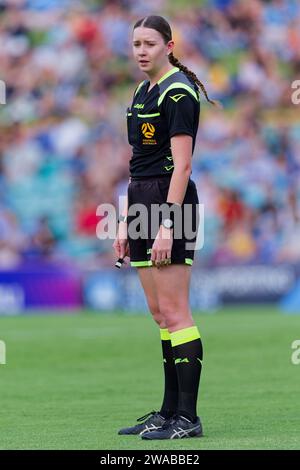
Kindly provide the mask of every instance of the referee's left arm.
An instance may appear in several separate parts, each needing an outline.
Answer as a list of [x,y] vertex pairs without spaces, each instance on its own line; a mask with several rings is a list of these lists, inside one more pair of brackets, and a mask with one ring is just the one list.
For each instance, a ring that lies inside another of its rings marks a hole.
[[199,110],[199,101],[187,91],[179,89],[171,89],[164,98],[163,103],[163,112],[166,118],[170,141],[173,160],[174,168],[170,184],[167,202],[182,204],[186,191],[188,182],[191,172],[191,164],[193,149],[193,139],[195,136],[197,117]]
[[177,134],[171,138],[171,145],[174,167],[167,198],[167,202],[178,203],[181,205],[184,199],[191,171],[192,151],[192,138],[190,135],[182,134]]

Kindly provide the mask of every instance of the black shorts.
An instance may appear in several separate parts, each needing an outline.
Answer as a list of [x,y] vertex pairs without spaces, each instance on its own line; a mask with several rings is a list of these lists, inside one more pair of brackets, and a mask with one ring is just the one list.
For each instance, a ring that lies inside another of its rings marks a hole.
[[[140,267],[152,266],[151,257],[151,251],[162,217],[161,212],[158,217],[159,221],[155,217],[155,224],[151,207],[158,206],[166,202],[170,183],[170,176],[160,176],[141,179],[131,178],[128,188],[128,237],[130,253],[131,266]],[[171,263],[193,265],[195,247],[199,223],[199,211],[198,206],[199,202],[195,183],[190,178],[187,188],[184,200],[181,209],[179,206],[179,215],[181,222],[181,233],[175,235],[177,217],[174,221],[173,242],[171,256]],[[143,224],[143,219],[140,218],[139,212],[130,215],[130,208],[135,204],[143,204],[147,209],[147,224]],[[141,236],[132,235],[131,229],[134,225],[142,234]]]

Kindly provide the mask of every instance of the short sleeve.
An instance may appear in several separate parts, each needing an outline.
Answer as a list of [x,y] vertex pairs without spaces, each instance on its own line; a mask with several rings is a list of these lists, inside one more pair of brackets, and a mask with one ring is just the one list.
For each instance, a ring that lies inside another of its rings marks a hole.
[[168,92],[164,98],[163,105],[164,112],[167,122],[170,138],[175,135],[180,133],[189,135],[193,137],[194,136],[196,107],[196,102],[189,92],[181,88],[173,89]]

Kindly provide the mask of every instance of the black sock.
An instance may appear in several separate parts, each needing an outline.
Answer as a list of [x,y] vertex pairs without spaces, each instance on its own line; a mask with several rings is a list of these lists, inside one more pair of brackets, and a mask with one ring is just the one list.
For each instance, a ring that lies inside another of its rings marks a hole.
[[202,368],[203,352],[202,343],[197,326],[194,326],[170,333],[175,361],[178,380],[179,393],[178,394],[178,406],[177,413],[189,419],[193,422],[196,420],[197,414],[197,401],[200,378]]
[[178,400],[178,382],[176,369],[174,361],[173,351],[171,342],[170,335],[167,329],[160,329],[164,366],[165,388],[163,401],[160,413],[163,417],[168,418],[175,414],[177,410]]

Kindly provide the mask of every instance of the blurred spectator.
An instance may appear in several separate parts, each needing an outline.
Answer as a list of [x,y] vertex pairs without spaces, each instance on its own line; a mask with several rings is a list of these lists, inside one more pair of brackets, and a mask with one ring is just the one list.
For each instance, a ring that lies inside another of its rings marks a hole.
[[21,253],[24,248],[26,244],[26,239],[24,235],[19,228],[16,216],[10,211],[6,208],[0,207],[0,268],[4,269],[16,267],[21,261]]
[[223,221],[224,226],[223,227],[225,232],[229,231],[237,225],[241,224],[243,222],[245,215],[245,209],[240,197],[237,192],[229,189],[225,189],[221,191],[220,197],[219,208],[220,215]]
[[30,237],[28,247],[26,251],[26,256],[34,256],[40,258],[50,259],[54,252],[56,242],[54,234],[50,227],[49,220],[47,216],[43,216],[38,219],[36,226],[33,233]]

